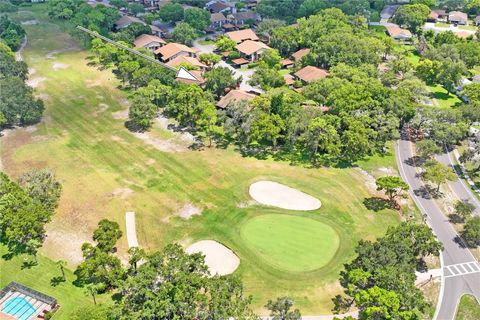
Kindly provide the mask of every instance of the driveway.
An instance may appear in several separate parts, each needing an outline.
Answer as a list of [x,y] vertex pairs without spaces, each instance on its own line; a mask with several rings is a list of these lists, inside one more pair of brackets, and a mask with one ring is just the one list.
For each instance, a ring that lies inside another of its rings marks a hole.
[[436,23],[426,22],[423,28],[425,30],[432,30],[436,33],[448,31],[451,31],[455,33],[463,32],[471,34],[475,34],[476,30],[468,30],[462,29],[453,25],[449,25],[449,27],[439,27],[434,24]]
[[418,174],[417,169],[412,163],[413,155],[412,143],[405,139],[401,139],[395,144],[397,162],[401,176],[408,184],[410,188],[409,192],[411,196],[424,216],[426,221],[444,247],[441,256],[443,276],[441,289],[434,320],[453,320],[456,312],[459,300],[463,294],[470,294],[476,297],[477,301],[480,301],[480,265],[467,248],[463,246],[461,241],[458,235],[440,209],[433,198],[426,191],[425,186]]
[[218,66],[225,67],[233,71],[234,75],[237,80],[240,76],[242,77],[242,81],[240,85],[240,89],[248,92],[249,91],[253,91],[258,93],[262,93],[264,92],[261,88],[251,86],[248,82],[251,78],[253,74],[256,71],[253,69],[238,69],[234,68],[230,65],[224,61],[222,60],[216,65]]

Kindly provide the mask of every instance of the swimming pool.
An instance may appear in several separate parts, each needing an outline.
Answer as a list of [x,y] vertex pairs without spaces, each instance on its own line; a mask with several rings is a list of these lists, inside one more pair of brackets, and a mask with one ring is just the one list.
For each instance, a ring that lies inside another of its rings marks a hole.
[[10,299],[3,304],[2,308],[2,312],[10,315],[19,320],[28,320],[31,316],[35,314],[36,308],[32,304],[28,302],[28,300],[22,297],[16,297]]

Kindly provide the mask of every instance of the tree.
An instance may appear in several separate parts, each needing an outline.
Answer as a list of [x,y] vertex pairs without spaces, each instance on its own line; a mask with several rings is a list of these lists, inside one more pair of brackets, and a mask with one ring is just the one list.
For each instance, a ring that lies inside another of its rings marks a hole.
[[480,83],[471,83],[473,84],[466,85],[461,93],[465,96],[472,102],[480,102]]
[[183,20],[184,16],[184,10],[182,6],[180,4],[176,3],[170,2],[161,7],[158,13],[158,16],[162,21],[167,22],[177,22]]
[[52,0],[48,2],[48,15],[53,18],[62,19],[71,19],[74,15],[79,9],[83,2],[82,0]]
[[397,24],[401,25],[405,25],[408,29],[414,33],[416,33],[422,24],[423,25],[427,18],[430,13],[430,8],[424,4],[410,4],[399,7],[395,14],[394,20]]
[[459,216],[465,221],[466,220],[471,216],[475,209],[475,206],[467,200],[457,200],[454,205],[455,213]]
[[136,273],[132,274],[123,282],[119,292],[120,299],[114,304],[112,318],[123,320],[135,318],[144,319],[225,319],[231,318],[240,319],[257,319],[249,307],[252,298],[244,296],[242,283],[235,277],[211,277],[204,262],[204,256],[198,253],[192,254],[185,253],[181,246],[174,244],[169,244],[162,251],[154,253],[146,258],[144,263],[139,267]]
[[28,68],[25,62],[21,61],[16,61],[15,54],[9,46],[5,44],[0,41],[0,79],[11,77],[17,77],[22,80],[26,80],[28,73]]
[[25,35],[25,31],[20,24],[12,21],[7,15],[2,15],[4,16],[0,16],[0,40],[3,40],[13,51],[17,51],[20,47],[24,39]]
[[194,8],[196,7],[185,10],[184,15],[184,21],[194,28],[198,30],[202,30],[209,26],[210,24],[210,17],[211,15],[209,11],[203,9],[197,8]]
[[403,181],[400,177],[392,176],[379,177],[376,181],[377,189],[379,191],[384,191],[392,205],[396,206],[396,198],[403,196],[404,192],[409,189],[408,184]]
[[280,62],[282,59],[277,49],[266,49],[262,54],[260,58],[260,62],[264,63],[268,68],[280,69]]
[[416,149],[420,156],[427,159],[431,158],[432,156],[441,152],[442,150],[436,143],[435,141],[428,139],[423,139],[425,140],[418,141],[416,144]]
[[35,255],[45,238],[45,225],[51,220],[52,212],[47,210],[37,199],[32,199],[18,184],[13,181],[4,173],[0,171],[0,237],[7,246],[10,252],[15,254],[24,252]]
[[137,15],[145,12],[145,8],[142,4],[138,3],[133,3],[128,5],[128,11],[132,14],[136,16]]
[[238,81],[234,76],[234,72],[228,68],[224,67],[217,67],[205,72],[204,77],[206,80],[205,85],[205,89],[212,92],[216,98],[218,98],[225,94],[226,88],[235,88],[238,82]]
[[478,216],[468,219],[464,226],[464,228],[461,234],[463,239],[464,239],[469,246],[475,248],[479,246],[480,246],[480,217]]
[[128,5],[128,1],[126,0],[110,0],[110,4],[118,8],[126,8]]
[[137,247],[131,247],[128,249],[129,259],[129,263],[132,268],[133,268],[134,272],[136,272],[138,263],[139,262],[146,257],[146,254],[144,250]]
[[95,306],[97,304],[96,300],[96,296],[98,293],[98,285],[92,284],[87,284],[85,287],[85,293],[91,296],[93,300]]
[[321,154],[326,154],[331,157],[335,157],[339,155],[340,151],[340,138],[338,133],[334,125],[328,121],[328,117],[317,117],[312,120],[308,125],[307,129],[304,134],[305,142],[308,149],[311,152],[313,163],[316,164],[319,152]]
[[283,120],[279,115],[275,114],[268,114],[264,112],[258,112],[253,121],[251,125],[250,132],[250,137],[251,141],[259,144],[266,143],[272,144],[274,149],[277,147],[278,140],[283,136],[282,132],[285,128],[285,124]]
[[62,190],[62,185],[56,178],[54,173],[50,170],[46,169],[40,170],[33,169],[20,176],[19,183],[25,191],[31,198],[39,201],[45,208],[51,212],[54,212],[58,206]]
[[197,37],[197,31],[192,27],[188,24],[183,22],[182,23],[178,23],[172,32],[172,39],[176,42],[178,42],[188,46],[192,46],[193,42]]
[[449,181],[453,181],[457,179],[455,172],[450,168],[441,164],[435,161],[431,161],[433,162],[427,163],[426,168],[424,174],[424,178],[428,181],[433,183],[437,185],[436,191],[439,192],[440,187],[442,183]]
[[212,66],[220,62],[221,58],[219,55],[212,53],[201,53],[199,56],[199,60],[204,63],[208,66]]
[[468,71],[464,63],[460,61],[456,62],[449,58],[443,61],[441,65],[440,71],[437,77],[437,81],[442,85],[450,92],[455,92],[456,88],[460,83],[460,81],[464,75],[466,75]]
[[374,286],[374,287],[359,292],[359,293],[355,298],[356,305],[360,307],[360,319],[364,320],[369,319],[408,319],[406,318],[399,318],[401,312],[400,309],[400,298],[395,292]]
[[235,50],[234,49],[236,45],[236,42],[229,38],[230,37],[222,36],[217,40],[215,44],[217,49],[222,52]]
[[68,263],[64,260],[59,260],[55,262],[55,263],[60,269],[62,276],[63,280],[66,281],[65,269],[64,271],[64,269],[67,264]]
[[284,21],[276,19],[263,19],[258,25],[256,30],[257,34],[267,37],[269,40],[274,31],[278,28],[283,27],[287,24]]
[[113,250],[118,239],[120,239],[123,233],[120,229],[118,223],[116,222],[105,219],[99,221],[97,229],[93,232],[93,240],[97,242],[97,248],[104,252],[110,252]]
[[301,312],[297,309],[290,311],[294,304],[293,300],[287,297],[280,297],[275,301],[269,300],[265,306],[270,312],[270,317],[272,317],[272,320],[301,320]]
[[427,84],[433,84],[437,82],[437,77],[440,71],[441,67],[441,66],[440,62],[427,59],[423,60],[421,60],[416,67],[416,71],[419,77],[424,80]]
[[410,3],[411,4],[422,4],[428,6],[430,8],[431,8],[435,7],[436,3],[436,0],[411,0]]
[[222,134],[223,130],[222,126],[217,125],[218,118],[215,106],[213,103],[207,101],[203,101],[200,107],[201,110],[198,118],[196,121],[196,126],[205,134],[209,141],[208,145],[209,149],[212,145],[212,141],[214,137]]
[[137,129],[146,130],[150,128],[153,123],[153,120],[156,118],[158,109],[156,105],[151,102],[146,98],[142,96],[135,95],[131,102],[131,105],[129,111],[129,118]]
[[249,84],[256,86],[260,86],[264,90],[268,90],[272,88],[277,88],[285,85],[285,79],[277,70],[269,68],[264,64],[261,64],[257,69],[250,79]]

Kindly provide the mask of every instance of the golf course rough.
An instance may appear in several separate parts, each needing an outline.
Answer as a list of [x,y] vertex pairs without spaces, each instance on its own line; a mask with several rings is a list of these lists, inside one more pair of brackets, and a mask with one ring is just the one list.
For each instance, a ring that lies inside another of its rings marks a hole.
[[298,190],[276,182],[270,181],[259,181],[252,184],[249,189],[249,193],[252,198],[258,202],[265,205],[272,206],[288,210],[307,211],[319,209],[321,207],[321,203],[318,199]]
[[335,230],[330,226],[317,220],[309,218],[291,215],[275,214],[266,214],[250,219],[243,224],[240,231],[241,237],[249,249],[253,251],[257,256],[268,264],[280,270],[291,272],[307,272],[319,269],[328,264],[336,254],[340,241],[339,236]]

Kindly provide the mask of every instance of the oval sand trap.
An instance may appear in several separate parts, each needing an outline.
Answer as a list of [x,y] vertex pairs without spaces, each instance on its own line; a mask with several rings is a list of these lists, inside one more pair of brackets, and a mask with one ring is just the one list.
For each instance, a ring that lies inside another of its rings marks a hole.
[[238,267],[240,263],[240,259],[235,255],[235,253],[223,245],[215,241],[211,240],[203,240],[190,245],[185,251],[190,254],[195,253],[201,253],[205,255],[205,264],[207,265],[211,275],[225,275],[233,273]]
[[273,206],[285,209],[302,211],[315,210],[321,207],[321,201],[303,192],[276,182],[268,181],[259,181],[252,184],[249,189],[249,192],[252,198],[258,202],[265,205]]

